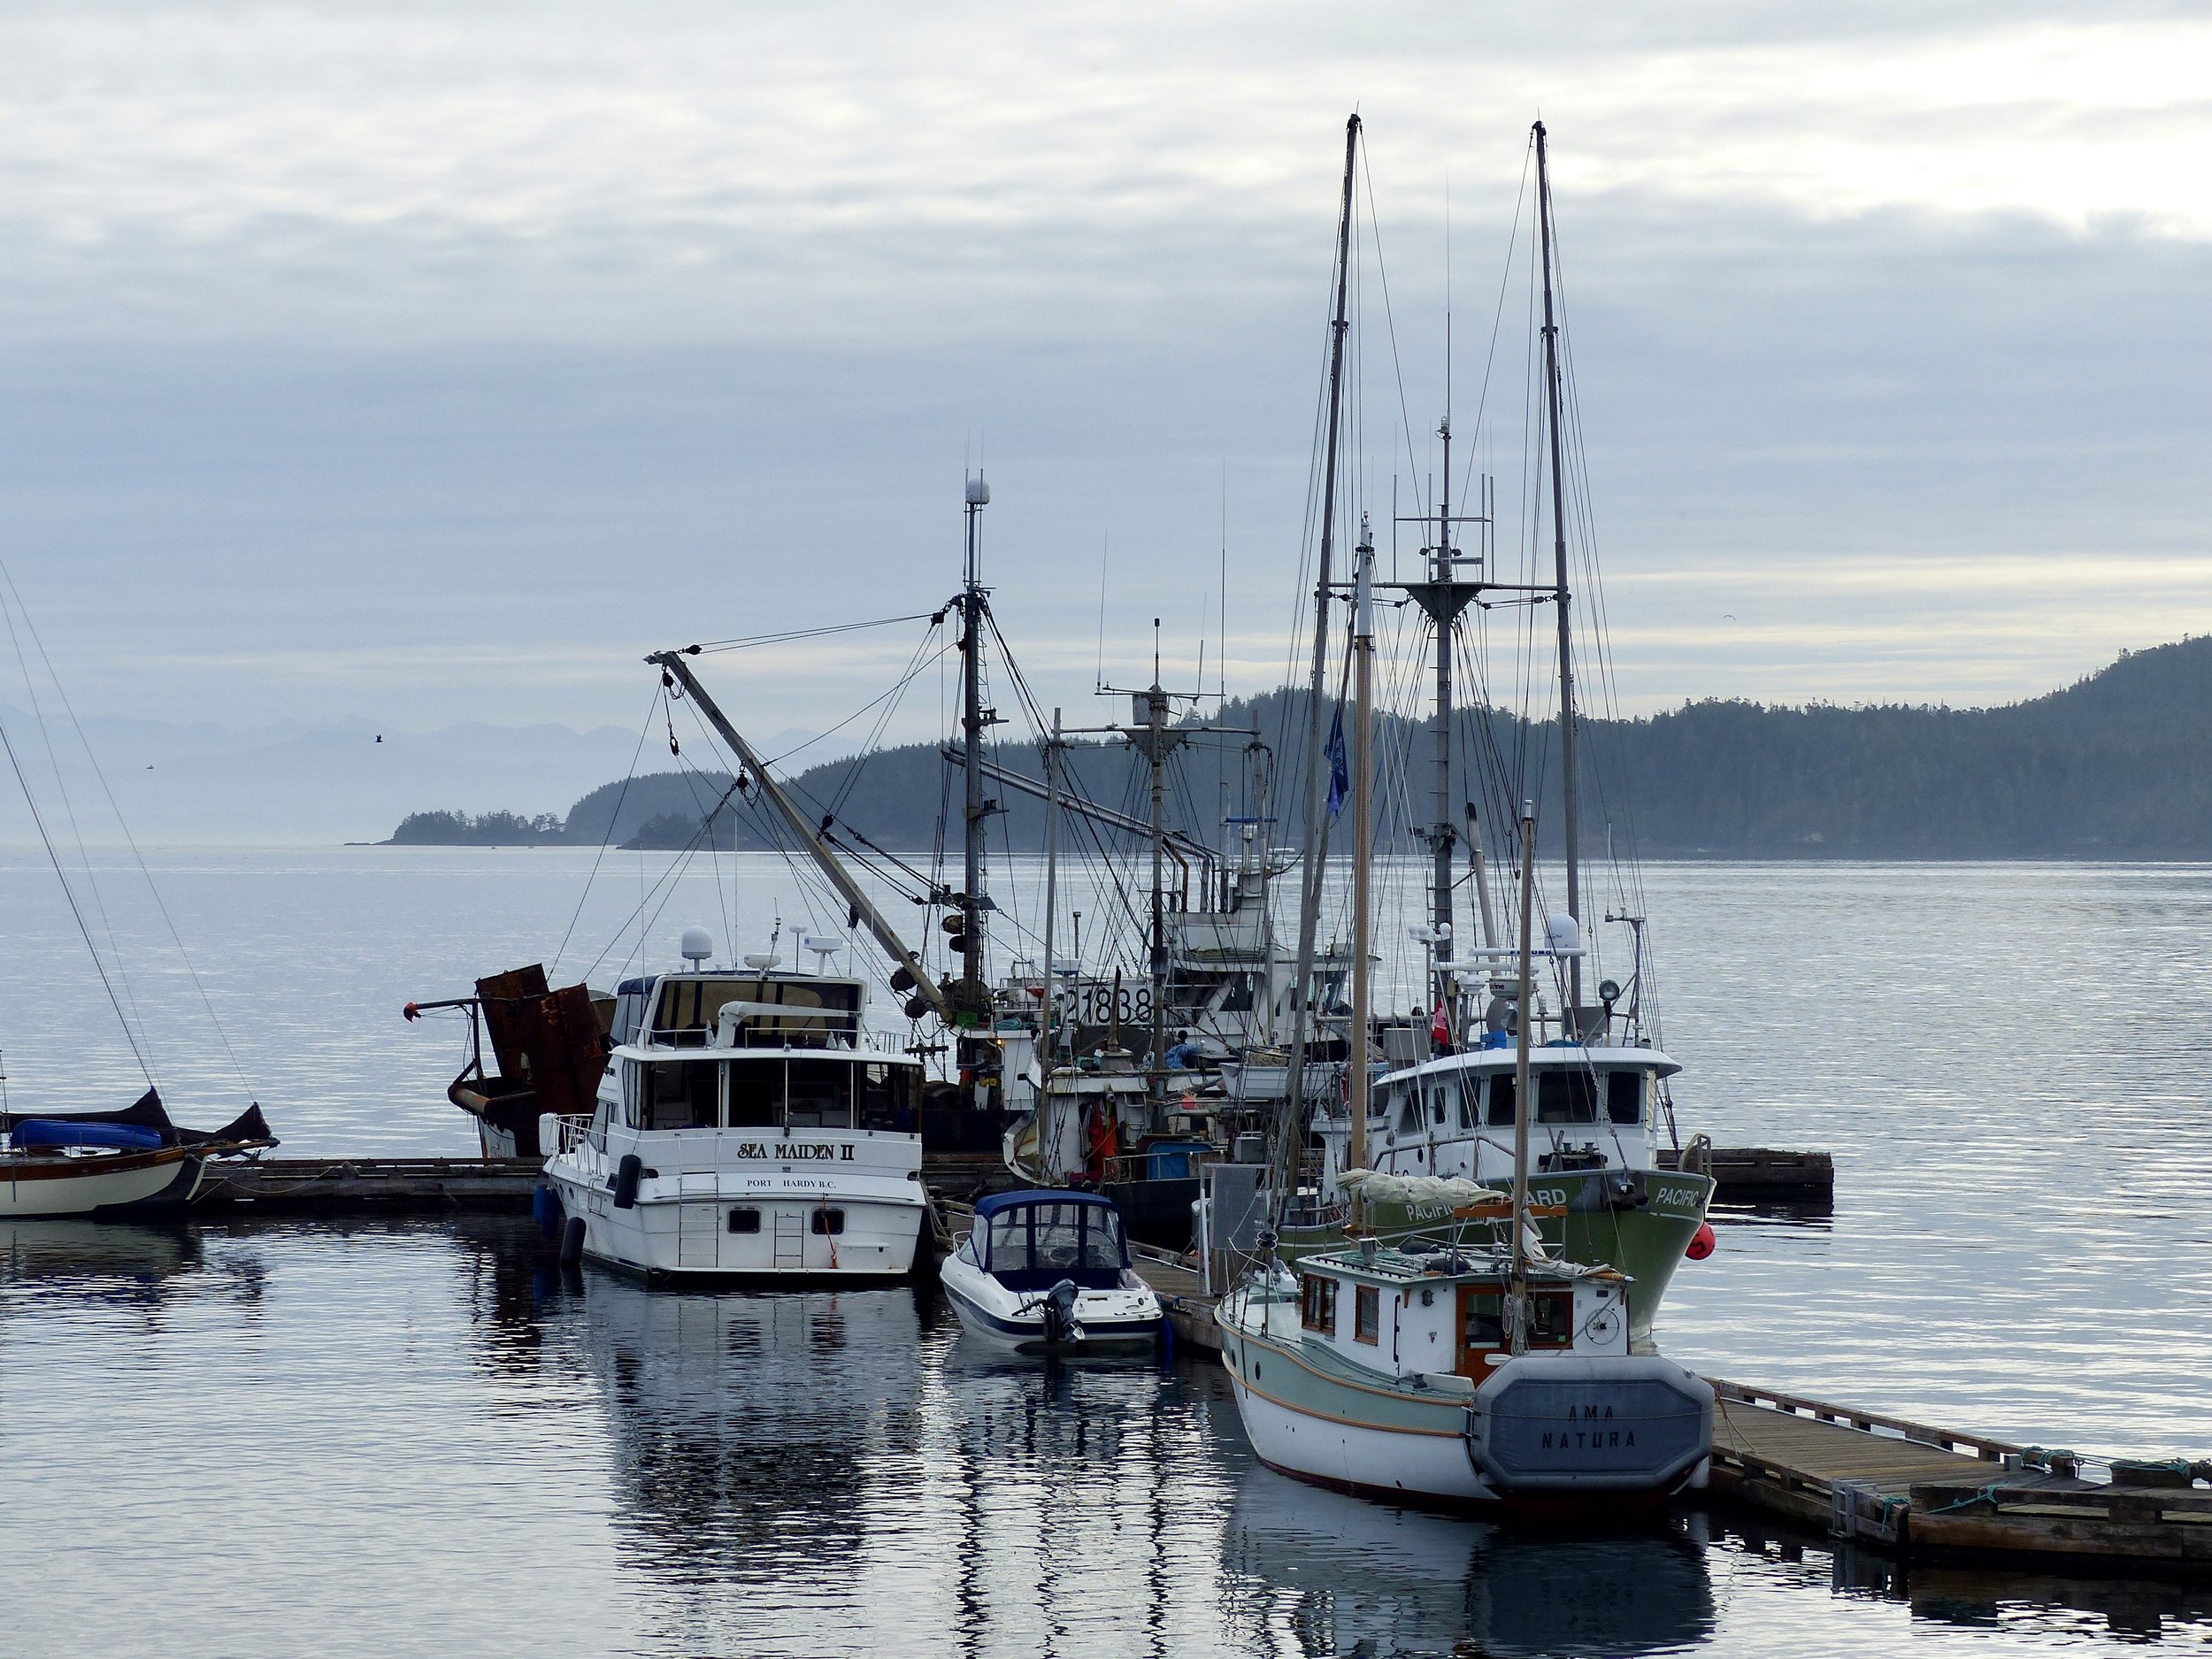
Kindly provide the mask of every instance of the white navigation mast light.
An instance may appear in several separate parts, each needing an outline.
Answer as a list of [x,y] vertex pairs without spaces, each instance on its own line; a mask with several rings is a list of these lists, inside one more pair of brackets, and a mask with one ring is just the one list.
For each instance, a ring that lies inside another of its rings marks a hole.
[[713,952],[712,938],[707,928],[695,925],[685,929],[681,936],[680,947],[680,955],[695,967],[711,958]]
[[991,499],[991,493],[987,482],[979,472],[967,477],[965,484],[965,500],[968,505],[978,507],[987,504]]

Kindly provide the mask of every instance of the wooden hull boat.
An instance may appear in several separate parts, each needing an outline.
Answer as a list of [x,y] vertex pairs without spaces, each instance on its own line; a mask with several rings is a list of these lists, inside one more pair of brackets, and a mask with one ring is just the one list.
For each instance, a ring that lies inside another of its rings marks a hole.
[[196,1196],[209,1157],[244,1156],[278,1144],[257,1105],[219,1131],[201,1132],[179,1127],[170,1121],[156,1090],[149,1089],[135,1103],[121,1111],[49,1117],[0,1113],[11,1148],[0,1155],[0,1217],[113,1217],[185,1206]]

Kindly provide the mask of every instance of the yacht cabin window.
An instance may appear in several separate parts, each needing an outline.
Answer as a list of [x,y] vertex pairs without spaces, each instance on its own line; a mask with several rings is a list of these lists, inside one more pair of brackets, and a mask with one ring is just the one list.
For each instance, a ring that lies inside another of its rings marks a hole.
[[1417,1133],[1421,1128],[1421,1105],[1417,1087],[1407,1087],[1399,1093],[1398,1103],[1400,1107],[1398,1131],[1401,1134],[1410,1135]]
[[1303,1328],[1334,1337],[1337,1322],[1336,1310],[1338,1282],[1333,1279],[1319,1275],[1308,1275],[1302,1278],[1302,1324]]
[[1515,1099],[1517,1080],[1514,1075],[1502,1072],[1493,1075],[1488,1081],[1488,1101],[1486,1120],[1490,1126],[1510,1126],[1515,1121]]
[[729,1063],[728,1126],[733,1128],[777,1128],[781,1126],[784,1090],[784,1064],[780,1057],[771,1059],[749,1059]]
[[1479,1117],[1479,1079],[1463,1074],[1459,1079],[1456,1093],[1456,1124],[1461,1130],[1472,1130],[1477,1126]]
[[[1463,1351],[1506,1347],[1502,1290],[1469,1287],[1460,1292],[1461,1340]],[[1534,1291],[1528,1294],[1529,1328],[1526,1345],[1531,1348],[1563,1348],[1571,1346],[1573,1306],[1572,1292]]]
[[1648,1073],[1635,1070],[1622,1070],[1608,1073],[1606,1092],[1608,1118],[1616,1125],[1637,1125],[1644,1120],[1645,1082]]
[[1378,1344],[1379,1327],[1379,1294],[1377,1286],[1361,1286],[1356,1288],[1355,1340],[1362,1343]]
[[713,1064],[663,1063],[649,1067],[650,1090],[644,1128],[654,1131],[719,1127],[719,1074],[723,1067]]
[[849,1128],[853,1126],[853,1063],[848,1060],[794,1058],[787,1064],[787,1104],[790,1127]]
[[1571,1071],[1545,1071],[1538,1080],[1535,1121],[1540,1124],[1589,1124],[1596,1122],[1596,1083],[1593,1073],[1578,1069]]

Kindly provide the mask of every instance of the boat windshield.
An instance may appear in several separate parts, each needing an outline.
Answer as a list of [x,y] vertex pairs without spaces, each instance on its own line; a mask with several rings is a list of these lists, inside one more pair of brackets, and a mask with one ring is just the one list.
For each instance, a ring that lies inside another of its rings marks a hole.
[[1118,1286],[1126,1259],[1119,1217],[1115,1211],[1096,1204],[1047,1202],[1005,1210],[989,1217],[987,1271],[1008,1288],[1018,1291],[1042,1291],[1066,1279],[1081,1289],[1110,1289]]
[[826,1056],[749,1054],[739,1057],[633,1064],[625,1094],[626,1121],[630,1127],[654,1130],[726,1127],[735,1129],[853,1129],[914,1133],[919,1125],[920,1068],[910,1064]]

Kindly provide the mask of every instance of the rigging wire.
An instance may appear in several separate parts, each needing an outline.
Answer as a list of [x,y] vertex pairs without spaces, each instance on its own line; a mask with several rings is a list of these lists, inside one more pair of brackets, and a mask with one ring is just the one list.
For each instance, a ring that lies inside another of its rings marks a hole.
[[584,887],[552,960],[551,971],[557,972],[593,887],[605,854],[613,841],[629,787],[634,780],[645,741],[654,723],[654,718],[667,693],[664,686],[657,680],[634,753]]
[[[122,986],[122,1001],[127,1003],[150,1056],[152,1048],[151,1033],[144,1022],[85,841],[22,643],[16,631],[15,611],[20,608],[19,595],[13,607],[1,608],[22,676],[33,718],[37,726],[87,886],[114,962],[114,972]],[[27,612],[23,619],[28,627]],[[79,727],[80,742],[84,736]]]
[[0,580],[4,580],[16,614],[19,616],[105,797],[135,863],[243,1091],[251,1096],[256,1091],[209,995],[117,800],[42,638],[4,560],[0,560]]
[[792,630],[723,641],[702,642],[685,649],[689,655],[737,650],[895,625],[918,620],[941,621],[943,612],[931,613],[924,612],[861,622]]
[[143,1052],[128,1020],[64,870],[31,790],[26,773],[4,724],[0,724],[0,747],[4,747],[24,794],[25,800],[80,930],[94,958],[95,965],[141,1071],[150,1087],[155,1080]]

